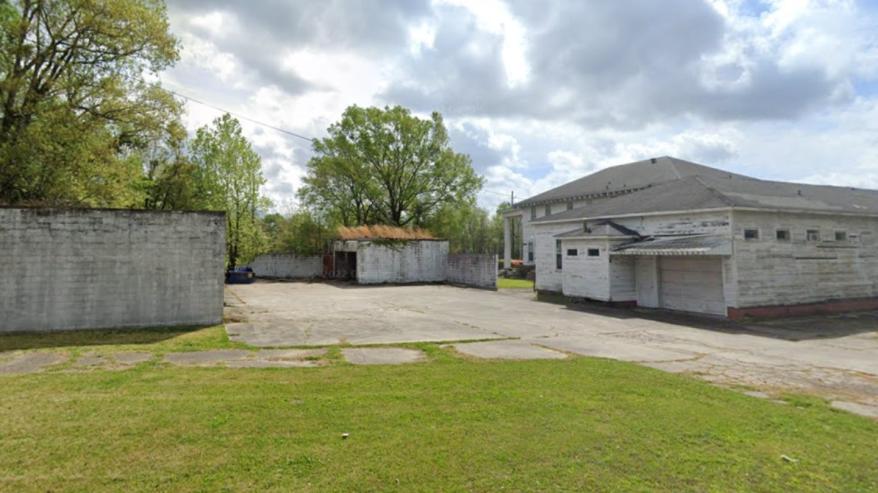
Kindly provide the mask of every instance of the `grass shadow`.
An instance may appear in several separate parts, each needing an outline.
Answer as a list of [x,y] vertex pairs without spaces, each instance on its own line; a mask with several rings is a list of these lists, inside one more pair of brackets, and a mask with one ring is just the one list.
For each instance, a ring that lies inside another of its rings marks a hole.
[[118,329],[93,329],[73,330],[54,332],[21,332],[0,334],[0,351],[39,349],[87,346],[122,345],[142,345],[158,343],[207,328],[214,325],[200,326],[170,327]]

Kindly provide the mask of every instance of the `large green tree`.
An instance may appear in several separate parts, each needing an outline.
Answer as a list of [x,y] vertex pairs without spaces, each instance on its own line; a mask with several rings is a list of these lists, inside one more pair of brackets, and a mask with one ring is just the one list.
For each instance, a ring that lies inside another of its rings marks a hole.
[[299,195],[308,206],[346,225],[381,223],[402,226],[423,226],[446,204],[470,201],[482,185],[482,180],[475,172],[467,155],[454,152],[449,145],[449,138],[440,114],[434,112],[429,120],[417,118],[403,107],[367,108],[352,106],[345,110],[341,120],[328,127],[328,137],[314,141],[315,156],[308,162],[308,172]]
[[246,261],[258,254],[262,246],[262,236],[258,221],[259,212],[268,206],[268,201],[260,193],[260,188],[265,182],[261,170],[261,159],[244,136],[239,122],[228,113],[212,121],[212,125],[199,128],[191,145],[189,158],[194,166],[193,174],[197,209],[225,210],[227,222],[227,262],[230,269],[236,267],[240,261]]
[[143,182],[144,170],[154,155],[156,142],[179,140],[180,106],[169,93],[147,79],[178,60],[177,40],[170,34],[164,2],[157,0],[0,0],[0,202],[71,203],[99,206],[142,206],[147,189]]

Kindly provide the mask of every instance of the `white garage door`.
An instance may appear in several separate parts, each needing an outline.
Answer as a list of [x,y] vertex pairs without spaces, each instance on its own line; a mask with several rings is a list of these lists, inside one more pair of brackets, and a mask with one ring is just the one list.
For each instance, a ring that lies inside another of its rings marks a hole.
[[689,257],[660,257],[660,302],[662,307],[675,310],[713,314],[726,315],[726,307],[723,294],[722,267],[721,259],[717,258]]

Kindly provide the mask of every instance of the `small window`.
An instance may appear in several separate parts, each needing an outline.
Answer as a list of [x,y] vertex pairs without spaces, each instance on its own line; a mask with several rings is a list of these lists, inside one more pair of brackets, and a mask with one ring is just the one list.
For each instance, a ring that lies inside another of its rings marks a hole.
[[819,230],[808,229],[806,233],[806,237],[807,241],[819,241],[820,239],[820,235]]
[[588,249],[588,251],[587,253],[589,257],[596,257],[600,256],[600,250],[598,249]]
[[789,241],[790,239],[790,231],[785,229],[780,229],[776,231],[776,239],[779,241]]
[[562,268],[562,249],[561,240],[556,240],[556,269],[561,270]]
[[536,218],[536,208],[535,206],[530,208],[530,217],[531,221],[535,220]]
[[546,205],[545,208],[544,215],[547,216],[551,215],[551,205]]
[[576,249],[568,249],[567,252],[567,256],[574,257],[578,255],[578,250]]
[[835,234],[835,241],[847,241],[847,233],[844,231],[836,231]]
[[528,262],[533,262],[535,253],[534,250],[534,242],[530,240],[527,244],[527,254]]
[[759,239],[759,230],[757,229],[745,229],[744,232],[744,239],[747,240],[755,240]]
[[571,210],[575,207],[574,206],[573,202],[568,202],[567,205],[567,210]]

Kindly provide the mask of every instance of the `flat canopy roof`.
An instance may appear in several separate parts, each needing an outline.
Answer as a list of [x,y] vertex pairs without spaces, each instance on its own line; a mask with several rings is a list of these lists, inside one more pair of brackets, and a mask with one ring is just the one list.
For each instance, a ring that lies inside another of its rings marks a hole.
[[609,252],[614,255],[731,255],[731,243],[729,238],[715,235],[687,235],[686,236],[656,237],[622,245]]

